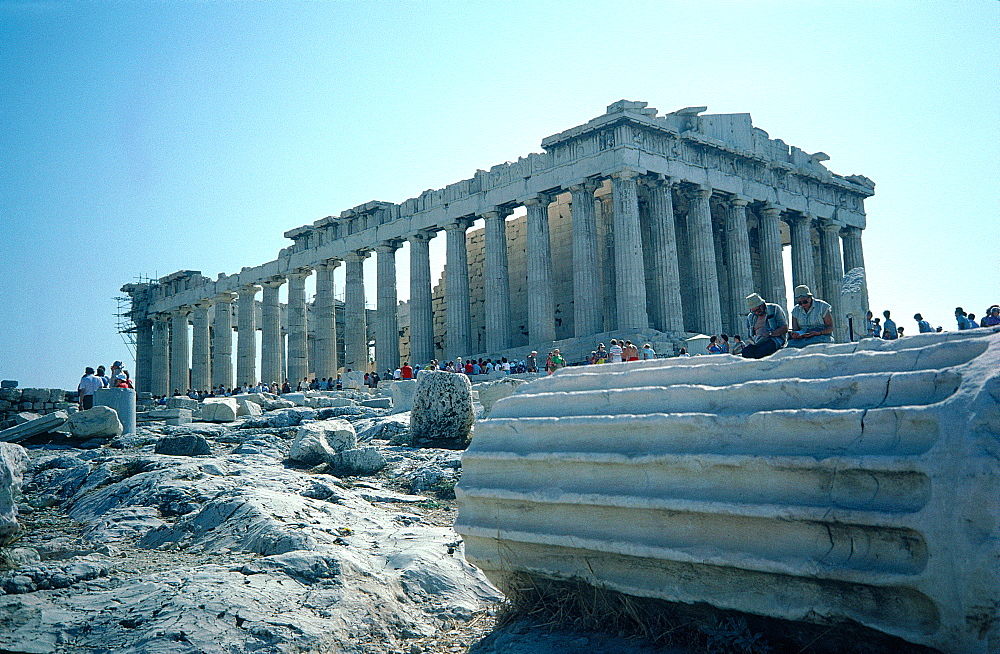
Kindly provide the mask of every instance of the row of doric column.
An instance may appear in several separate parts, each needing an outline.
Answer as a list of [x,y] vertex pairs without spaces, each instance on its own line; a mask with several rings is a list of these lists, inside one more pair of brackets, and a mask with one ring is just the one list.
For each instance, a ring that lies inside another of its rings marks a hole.
[[[837,308],[843,271],[864,266],[860,230],[767,203],[753,202],[756,239],[752,249],[749,224],[751,199],[715,192],[711,187],[625,170],[610,175],[613,212],[611,222],[612,256],[604,258],[612,268],[614,327],[619,330],[695,331],[710,334],[740,330],[746,296],[757,290],[770,302],[787,303],[782,258],[781,222],[787,223],[790,236],[793,284],[805,284]],[[342,260],[330,259],[240,287],[235,294],[226,292],[155,318],[143,333],[142,359],[150,366],[151,391],[158,394],[212,386],[275,381],[290,380],[334,376],[338,368],[332,273]],[[438,230],[446,231],[445,308],[446,358],[465,356],[483,350],[494,355],[511,347],[511,305],[507,255],[506,219],[512,212],[511,206],[497,206],[406,237],[410,245],[410,361],[422,364],[435,356],[429,242]],[[558,193],[570,192],[575,336],[584,337],[605,331],[595,190],[601,186],[599,180],[588,179],[519,200],[526,209],[527,320],[529,343],[542,344],[556,339],[553,267],[548,207]],[[363,263],[373,250],[377,255],[376,370],[394,369],[400,364],[396,256],[403,239],[392,239],[344,255],[345,273],[344,368],[370,368]],[[484,220],[484,341],[481,348],[472,331],[466,231],[478,217]],[[307,323],[305,280],[313,271],[317,274],[312,331]],[[234,298],[237,304],[237,359],[233,378],[231,336]],[[261,293],[260,371],[258,376],[255,301]],[[278,292],[287,283],[287,325],[282,326]],[[687,206],[686,219],[678,224],[674,206],[675,192]],[[210,345],[209,312],[214,307],[215,337]],[[313,331],[315,352],[310,358],[308,332]],[[713,218],[713,200],[722,212]],[[193,324],[190,343],[186,326]]]

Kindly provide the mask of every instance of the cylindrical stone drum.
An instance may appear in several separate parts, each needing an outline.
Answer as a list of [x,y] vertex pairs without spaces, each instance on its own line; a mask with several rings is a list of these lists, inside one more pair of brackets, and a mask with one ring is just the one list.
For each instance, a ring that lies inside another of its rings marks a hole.
[[123,427],[123,435],[136,433],[136,390],[128,388],[105,388],[94,391],[94,405],[106,406],[115,410]]

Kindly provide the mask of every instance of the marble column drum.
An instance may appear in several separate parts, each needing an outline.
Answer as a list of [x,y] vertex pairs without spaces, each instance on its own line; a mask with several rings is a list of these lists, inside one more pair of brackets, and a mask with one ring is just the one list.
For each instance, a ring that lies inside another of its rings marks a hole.
[[843,228],[841,231],[843,250],[843,263],[845,271],[849,271],[855,268],[865,268],[862,244],[862,229],[855,227],[849,226]]
[[287,376],[293,383],[309,377],[308,322],[306,307],[305,280],[312,272],[310,268],[300,267],[288,275],[288,295],[287,312],[288,316],[287,363]]
[[730,300],[729,314],[733,333],[739,333],[745,337],[750,335],[745,333],[746,297],[754,292],[750,249],[746,211],[748,199],[736,197],[728,201],[726,221],[726,251]]
[[648,321],[645,283],[637,191],[637,174],[633,171],[622,171],[612,175],[614,210],[613,214],[615,281],[614,295],[616,299],[617,330],[643,330],[648,328]]
[[268,384],[284,381],[285,376],[282,369],[282,343],[279,295],[280,287],[286,282],[282,276],[274,276],[262,282],[261,309],[261,381]]
[[694,324],[695,330],[707,335],[717,335],[722,332],[721,311],[718,289],[718,271],[715,252],[710,202],[712,188],[696,187],[689,192],[690,203],[687,224],[687,235],[691,266],[691,285],[694,292]]
[[786,294],[779,221],[782,210],[779,206],[767,204],[759,214],[759,256],[762,288],[760,292],[766,301],[783,307],[787,311],[788,304]]
[[648,291],[648,308],[651,325],[656,330],[680,332],[684,331],[679,269],[672,193],[670,181],[665,179],[653,179],[645,181],[648,187],[648,248],[644,247],[645,263],[652,276]]
[[232,303],[236,296],[232,293],[226,292],[215,296],[214,324],[212,362],[212,384],[216,389],[221,385],[229,389],[233,387],[232,340]]
[[803,214],[790,214],[786,217],[786,221],[789,226],[791,243],[792,282],[794,287],[803,284],[809,287],[815,294],[818,290],[814,273],[815,267],[811,234],[812,216]]
[[603,328],[602,308],[598,290],[601,286],[594,191],[598,188],[597,182],[587,182],[570,185],[571,199],[572,257],[573,271],[574,322],[574,335],[579,338],[600,332]]
[[388,370],[395,370],[400,365],[398,314],[397,274],[396,265],[396,253],[400,246],[399,241],[386,241],[376,247],[377,297],[377,306],[375,340],[376,344],[376,371],[383,375]]
[[344,257],[346,264],[345,289],[345,368],[365,371],[368,367],[368,347],[363,262],[369,255],[368,251],[354,251]]
[[209,311],[213,304],[210,300],[195,303],[192,314],[191,375],[191,387],[200,391],[208,391],[211,386],[211,373]]
[[251,284],[241,287],[238,292],[237,309],[237,375],[236,384],[248,384],[252,386],[258,382],[257,375],[257,365],[255,296],[260,289],[257,285]]
[[169,314],[157,313],[153,317],[152,347],[150,377],[151,393],[160,396],[169,395],[171,391],[169,376]]
[[340,265],[340,261],[335,259],[328,259],[315,266],[316,272],[316,290],[313,306],[315,321],[314,335],[316,376],[322,379],[336,376],[338,363],[333,272]]
[[434,344],[431,277],[429,255],[429,241],[434,236],[432,232],[421,231],[406,238],[410,245],[410,364],[424,366],[434,358]]
[[485,340],[484,347],[487,354],[494,354],[509,347],[510,339],[510,291],[508,266],[506,226],[505,219],[511,212],[505,208],[497,208],[497,210],[485,212],[483,216],[485,223],[484,270]]
[[527,282],[526,286],[528,338],[530,343],[541,343],[555,340],[555,331],[553,279],[548,207],[551,200],[547,194],[539,194],[523,201],[527,211],[526,222],[526,252]]
[[170,385],[171,393],[176,391],[183,395],[190,387],[189,371],[190,351],[190,342],[188,330],[188,317],[191,311],[189,307],[183,306],[171,311]]
[[446,344],[446,357],[450,360],[454,360],[461,356],[466,356],[472,352],[471,327],[470,291],[466,232],[469,226],[469,220],[461,219],[445,225],[446,237],[445,300]]

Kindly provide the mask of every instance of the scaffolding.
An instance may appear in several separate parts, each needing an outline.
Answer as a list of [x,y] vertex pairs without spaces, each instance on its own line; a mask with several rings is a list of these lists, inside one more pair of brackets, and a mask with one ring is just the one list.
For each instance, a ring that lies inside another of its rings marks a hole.
[[[158,284],[157,279],[139,275],[134,285],[136,289],[144,289],[144,293],[130,296],[117,296],[113,299],[117,302],[117,310],[114,315],[116,320],[116,328],[133,359],[136,357],[136,348],[137,326],[135,320],[137,312],[145,316],[144,308],[149,299],[149,290]],[[131,285],[127,285],[121,290],[126,290]]]

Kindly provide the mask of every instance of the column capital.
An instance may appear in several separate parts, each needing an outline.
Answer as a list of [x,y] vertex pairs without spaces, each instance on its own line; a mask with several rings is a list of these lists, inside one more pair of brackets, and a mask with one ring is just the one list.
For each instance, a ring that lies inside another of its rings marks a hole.
[[857,226],[846,225],[841,228],[841,236],[846,239],[849,238],[860,238],[863,230]]
[[594,193],[601,185],[601,181],[588,178],[579,180],[575,180],[564,185],[565,189],[571,192],[587,192]]
[[465,232],[471,225],[472,219],[465,217],[458,218],[441,226],[442,229],[447,232],[460,231]]
[[214,303],[232,303],[236,298],[236,294],[231,292],[224,292],[216,294],[213,298]]
[[777,217],[783,212],[784,208],[779,205],[773,203],[767,202],[764,206],[762,210],[766,215]]
[[788,225],[803,224],[809,227],[815,217],[814,214],[790,212],[781,217]]
[[171,315],[174,316],[183,317],[189,315],[192,311],[192,307],[188,305],[182,305],[171,310]]
[[262,287],[271,288],[278,288],[286,282],[286,278],[281,275],[275,275],[265,280],[261,281],[260,284]]
[[157,312],[150,317],[151,320],[162,324],[168,323],[170,321],[171,317],[170,313],[166,312]]
[[639,177],[642,173],[634,169],[628,168],[623,168],[606,175],[609,177],[621,180],[627,180]]
[[697,199],[710,199],[713,193],[713,188],[710,186],[698,184],[689,187],[687,192],[690,197]]
[[330,258],[329,259],[325,259],[317,263],[312,266],[317,270],[333,270],[340,266],[342,262],[340,259]]
[[504,219],[513,213],[513,210],[504,206],[497,206],[484,211],[478,214],[488,221],[491,220]]
[[349,263],[358,263],[362,262],[370,256],[370,250],[366,249],[358,249],[360,250],[351,251],[344,255],[344,260]]
[[194,303],[194,308],[201,310],[207,310],[214,306],[215,300],[211,298],[205,298]]
[[746,207],[749,203],[749,199],[742,196],[735,195],[730,197],[728,201],[731,206],[738,207]]
[[287,274],[288,278],[304,279],[312,274],[314,268],[307,266],[302,266],[296,268],[288,273]]
[[677,179],[664,174],[650,173],[639,178],[639,183],[644,186],[651,188],[657,188],[662,186],[671,187],[678,183]]
[[525,206],[544,205],[551,203],[553,195],[546,193],[537,193],[525,197],[518,200],[519,203]]
[[400,241],[392,239],[383,241],[374,247],[375,252],[381,254],[390,254],[396,252],[401,246]]
[[818,221],[818,228],[823,231],[828,232],[839,233],[842,226],[830,219],[822,219]]
[[256,294],[260,289],[259,282],[255,282],[240,286],[238,292],[241,294]]
[[418,242],[429,242],[436,234],[434,231],[422,229],[413,234],[406,236],[406,240],[411,243]]

